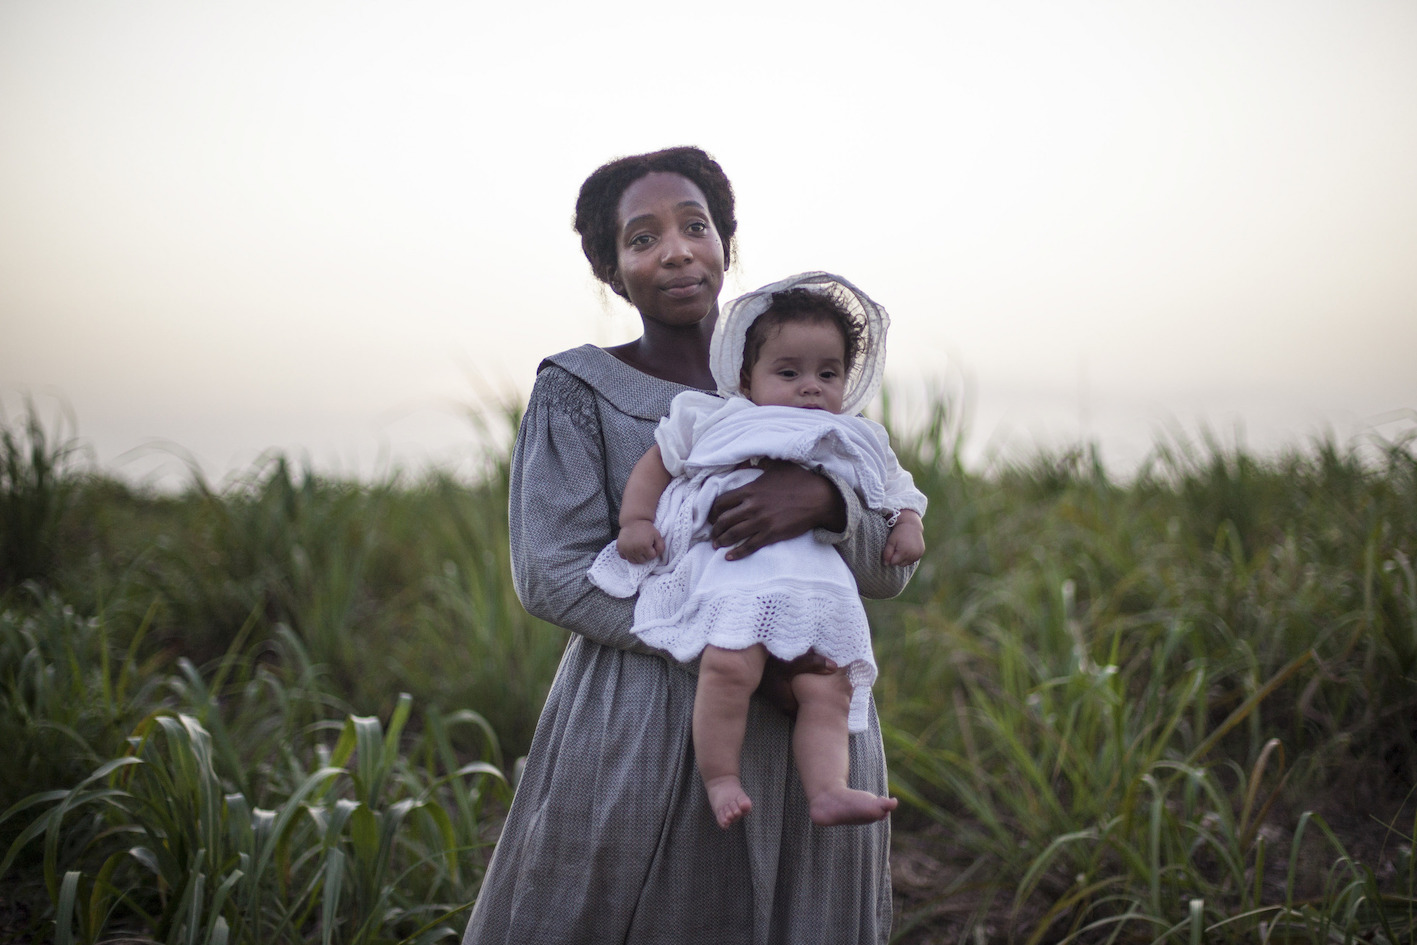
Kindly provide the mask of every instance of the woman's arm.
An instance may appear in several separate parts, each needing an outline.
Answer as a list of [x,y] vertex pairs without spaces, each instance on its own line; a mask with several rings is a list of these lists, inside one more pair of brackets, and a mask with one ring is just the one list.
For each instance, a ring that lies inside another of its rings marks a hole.
[[749,484],[725,493],[714,502],[710,514],[713,544],[717,548],[728,547],[727,559],[735,560],[748,556],[763,546],[796,537],[813,528],[820,527],[835,531],[845,530],[848,523],[847,510],[841,496],[829,481],[793,463],[765,458],[757,463],[763,474]]
[[554,365],[540,372],[518,432],[511,468],[509,514],[513,583],[524,606],[530,614],[607,646],[658,655],[630,632],[635,600],[610,597],[590,583],[585,572],[600,550],[614,538],[611,506],[605,481],[605,460],[594,393],[584,383]]
[[900,595],[914,573],[917,565],[893,566],[884,564],[883,554],[890,530],[885,518],[876,511],[865,508],[850,483],[828,472],[819,473],[834,485],[846,508],[847,522],[845,529],[839,531],[818,527],[813,534],[816,540],[835,545],[856,578],[859,592],[866,598],[887,599]]
[[721,495],[712,508],[713,538],[716,547],[732,546],[729,557],[742,558],[763,546],[814,530],[817,540],[836,545],[857,581],[859,593],[869,598],[889,598],[900,594],[916,567],[884,565],[882,556],[890,531],[883,517],[863,508],[851,485],[828,472],[814,472],[791,463],[766,460],[761,463],[764,473],[751,483]]

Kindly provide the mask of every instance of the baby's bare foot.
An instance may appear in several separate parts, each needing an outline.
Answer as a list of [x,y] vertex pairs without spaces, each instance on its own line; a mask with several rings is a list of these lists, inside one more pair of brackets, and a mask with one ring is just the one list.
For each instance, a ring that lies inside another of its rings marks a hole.
[[705,781],[709,803],[721,828],[727,828],[751,811],[752,801],[744,791],[739,778],[730,774]]
[[899,805],[896,798],[878,796],[869,792],[851,789],[843,786],[822,791],[810,800],[810,819],[818,826],[850,825],[872,823],[883,819]]

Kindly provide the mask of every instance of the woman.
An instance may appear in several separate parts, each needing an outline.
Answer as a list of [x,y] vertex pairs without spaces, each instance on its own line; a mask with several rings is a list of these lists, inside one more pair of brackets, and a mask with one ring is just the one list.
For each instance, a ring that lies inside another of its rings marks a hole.
[[[881,943],[889,937],[891,914],[888,821],[861,827],[824,829],[812,826],[790,756],[790,719],[782,684],[792,672],[813,671],[815,664],[775,665],[764,686],[777,700],[753,699],[743,753],[744,784],[756,804],[741,828],[720,830],[703,796],[689,741],[696,677],[665,654],[646,648],[630,631],[634,601],[611,598],[588,583],[585,569],[615,533],[623,485],[675,395],[688,388],[714,389],[707,354],[736,226],[731,186],[718,165],[698,148],[678,148],[621,159],[599,168],[581,187],[575,225],[595,275],[637,308],[644,328],[640,339],[608,350],[585,345],[543,361],[514,449],[510,512],[514,580],[527,611],[573,632],[545,705],[518,790],[464,937],[464,945],[586,943]],[[884,519],[864,513],[851,490],[798,467],[780,463],[745,488],[724,494],[715,505],[714,542],[735,558],[815,528],[818,539],[837,544],[866,596],[891,596],[901,590],[911,571],[880,564],[887,531]],[[885,795],[887,775],[874,707],[867,731],[851,739],[852,786]]]

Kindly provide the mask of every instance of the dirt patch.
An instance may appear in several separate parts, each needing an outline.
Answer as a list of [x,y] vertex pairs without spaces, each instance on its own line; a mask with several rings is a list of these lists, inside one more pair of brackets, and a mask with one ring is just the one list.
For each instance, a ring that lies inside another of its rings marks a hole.
[[37,918],[42,908],[42,901],[34,899],[14,890],[0,889],[0,945],[29,945],[33,942],[44,940],[49,936],[42,936]]

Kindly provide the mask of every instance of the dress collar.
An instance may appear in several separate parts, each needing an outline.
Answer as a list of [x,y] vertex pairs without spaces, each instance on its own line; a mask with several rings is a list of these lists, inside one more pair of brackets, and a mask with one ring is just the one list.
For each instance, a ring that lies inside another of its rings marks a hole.
[[538,368],[538,372],[553,364],[583,381],[621,412],[642,419],[657,420],[667,415],[670,403],[678,393],[699,389],[649,375],[623,362],[607,351],[595,345],[587,344],[546,357]]

